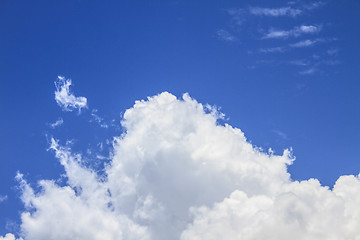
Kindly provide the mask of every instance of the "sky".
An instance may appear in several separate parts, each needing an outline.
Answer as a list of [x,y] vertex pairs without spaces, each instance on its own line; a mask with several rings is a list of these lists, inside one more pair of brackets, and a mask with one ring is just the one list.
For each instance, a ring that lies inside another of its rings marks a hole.
[[69,235],[81,239],[219,239],[227,232],[226,239],[273,239],[286,239],[294,235],[299,239],[357,239],[360,235],[360,213],[356,206],[360,205],[360,190],[358,149],[360,130],[360,78],[359,58],[360,54],[360,2],[356,0],[300,1],[117,1],[76,0],[50,1],[0,0],[0,106],[2,114],[0,121],[0,239],[15,240],[69,239]]

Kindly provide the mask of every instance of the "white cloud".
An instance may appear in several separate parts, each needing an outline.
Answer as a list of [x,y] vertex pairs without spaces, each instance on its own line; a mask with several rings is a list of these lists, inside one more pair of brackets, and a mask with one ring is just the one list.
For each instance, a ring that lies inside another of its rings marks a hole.
[[68,185],[61,187],[51,180],[43,180],[38,183],[43,190],[36,194],[20,173],[17,177],[23,190],[22,200],[28,210],[21,214],[22,223],[21,228],[26,240],[39,240],[52,239],[61,240],[72,239],[87,240],[91,239],[96,240],[111,239],[138,239],[143,240],[148,239],[146,233],[146,228],[135,223],[125,215],[118,212],[114,212],[111,206],[111,198],[105,183],[97,176],[95,172],[81,165],[82,160],[80,155],[72,155],[68,148],[60,147],[56,141],[52,139],[51,147],[65,169]]
[[126,131],[123,135],[114,139],[112,159],[105,169],[105,175],[99,175],[85,164],[80,155],[72,153],[70,148],[61,146],[53,138],[51,146],[64,168],[67,182],[60,185],[51,179],[38,182],[42,190],[37,192],[18,174],[18,179],[22,188],[22,199],[27,209],[22,215],[21,231],[25,240],[73,239],[86,240],[126,240],[137,239],[158,240],[179,239],[183,240],[242,239],[247,240],[260,239],[355,240],[360,238],[360,181],[358,176],[341,176],[333,189],[321,186],[317,180],[313,179],[301,182],[292,181],[286,167],[293,162],[291,151],[286,150],[279,156],[270,151],[266,153],[249,143],[241,130],[227,125],[217,125],[217,118],[222,114],[210,112],[207,107],[197,102],[185,94],[181,100],[165,92],[138,102],[124,113],[122,124]]
[[60,118],[55,122],[50,124],[50,126],[51,128],[55,128],[63,124],[64,122],[62,118]]
[[304,34],[312,34],[317,33],[321,31],[321,26],[309,25],[303,25],[294,28],[290,30],[277,30],[273,28],[270,29],[263,37],[264,39],[279,38],[286,39],[284,38],[293,37],[298,37]]
[[273,47],[271,48],[263,48],[259,49],[259,52],[262,53],[278,53],[283,52],[285,51],[285,47]]
[[314,45],[318,42],[320,41],[316,40],[312,40],[306,39],[308,40],[303,40],[293,44],[290,44],[291,47],[298,47],[296,48],[305,47],[309,47]]
[[318,70],[315,68],[310,68],[299,72],[299,74],[304,75],[309,75],[313,74]]
[[266,8],[254,7],[250,7],[249,10],[250,13],[254,15],[261,16],[268,16],[275,17],[284,16],[288,16],[295,17],[302,13],[302,10],[289,7],[273,8]]
[[221,40],[231,42],[236,40],[236,37],[232,35],[232,34],[225,30],[221,29],[217,31],[217,37]]
[[268,32],[263,38],[286,38],[290,36],[291,32],[292,31],[286,31],[280,30],[270,29]]
[[87,108],[87,99],[84,97],[77,97],[73,94],[70,91],[70,87],[72,83],[70,79],[66,79],[62,76],[58,76],[58,78],[56,82],[55,83],[56,88],[55,95],[55,99],[59,106],[65,111],[71,111],[77,108],[80,112],[82,108]]
[[321,28],[319,26],[309,25],[303,25],[301,26],[296,30],[302,33],[314,33],[319,32]]
[[[316,1],[311,3],[305,4],[296,8],[288,6],[275,8],[252,7],[249,7],[249,13],[256,16],[278,17],[284,17],[282,16],[292,17],[296,17],[304,13],[305,12],[318,8],[326,4],[323,3],[325,2],[320,1]],[[287,5],[296,5],[297,2],[293,1],[291,1],[287,3],[289,4]]]
[[213,208],[200,208],[193,212],[196,217],[194,222],[182,235],[182,240],[195,239],[205,239],[209,240],[222,239],[242,239],[246,240],[255,239],[276,239],[281,240],[294,239],[321,240],[319,239],[354,240],[359,239],[360,235],[359,230],[359,223],[360,211],[358,207],[354,207],[360,202],[360,181],[358,176],[341,176],[335,185],[333,191],[326,187],[322,187],[319,182],[315,179],[299,182],[294,182],[284,185],[281,192],[273,196],[260,195],[254,196],[250,196],[243,191],[236,190],[227,198],[223,201],[215,204]]
[[273,132],[277,135],[284,140],[288,140],[288,135],[284,132],[278,129],[273,129]]
[[22,240],[22,238],[15,238],[15,236],[13,234],[9,233],[7,234],[3,237],[4,236],[0,236],[0,240]]

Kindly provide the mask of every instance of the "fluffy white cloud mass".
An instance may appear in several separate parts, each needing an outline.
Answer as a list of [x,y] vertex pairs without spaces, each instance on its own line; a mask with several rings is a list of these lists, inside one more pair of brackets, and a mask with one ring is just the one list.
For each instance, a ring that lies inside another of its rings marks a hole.
[[[41,190],[36,192],[23,178],[19,173],[17,177],[23,190],[22,198],[27,210],[22,214],[21,235],[25,240],[165,240],[211,240],[228,239],[255,240],[262,239],[285,240],[360,240],[360,181],[358,176],[343,176],[339,178],[332,190],[323,186],[315,179],[299,182],[291,180],[286,167],[294,161],[289,150],[285,150],[282,155],[276,155],[270,151],[264,152],[249,143],[241,130],[230,126],[217,124],[218,114],[216,110],[204,106],[185,94],[181,100],[169,93],[165,92],[145,100],[137,101],[133,107],[125,112],[122,124],[126,130],[122,136],[114,138],[112,159],[100,175],[85,165],[79,154],[71,153],[71,149],[60,145],[53,138],[51,146],[64,168],[67,181],[65,185],[52,180],[43,180],[39,182]],[[12,235],[4,239],[14,239]]]
[[9,233],[4,236],[5,237],[0,236],[0,240],[22,240],[22,238],[17,239],[13,234]]
[[75,109],[81,110],[82,108],[86,108],[87,106],[87,99],[84,97],[77,97],[73,94],[70,91],[70,87],[72,83],[70,79],[66,79],[62,76],[58,76],[58,78],[56,82],[55,83],[56,88],[55,95],[55,99],[59,106],[65,111],[71,111]]

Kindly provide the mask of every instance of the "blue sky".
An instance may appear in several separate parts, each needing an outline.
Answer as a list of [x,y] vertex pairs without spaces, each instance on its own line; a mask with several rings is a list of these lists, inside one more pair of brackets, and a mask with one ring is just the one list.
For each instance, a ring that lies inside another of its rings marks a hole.
[[[90,164],[99,168],[108,160],[97,156],[108,157],[112,149],[109,141],[123,133],[120,121],[126,109],[131,108],[135,101],[167,91],[178,97],[187,92],[200,103],[219,106],[226,117],[219,124],[227,123],[242,130],[250,143],[266,150],[271,148],[278,154],[291,147],[296,160],[289,168],[292,180],[305,180],[313,177],[318,179],[322,185],[333,186],[340,175],[359,174],[360,164],[358,155],[360,110],[359,58],[360,54],[360,2],[355,0],[333,1],[97,1],[43,1],[0,1],[0,105],[3,113],[0,119],[0,236],[10,232],[17,232],[21,223],[20,214],[24,208],[20,198],[21,194],[15,176],[19,170],[31,185],[42,179],[58,179],[63,172],[63,168],[49,149],[51,137],[57,138],[62,145],[71,140],[72,151],[81,153]],[[54,99],[58,75],[72,80],[71,91],[74,95],[87,97],[87,108],[66,112]],[[61,126],[51,127],[58,119]]]

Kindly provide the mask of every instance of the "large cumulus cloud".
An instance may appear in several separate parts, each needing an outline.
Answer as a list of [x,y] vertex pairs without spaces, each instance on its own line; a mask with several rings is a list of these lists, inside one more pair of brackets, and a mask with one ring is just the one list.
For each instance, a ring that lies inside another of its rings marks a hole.
[[53,138],[51,146],[64,168],[68,183],[61,185],[53,180],[43,180],[39,182],[41,190],[36,192],[23,178],[21,174],[17,175],[23,192],[22,199],[27,209],[22,215],[21,235],[26,240],[57,240],[74,239],[81,240],[97,239],[117,240],[126,239],[167,240],[177,239],[186,240],[236,239],[311,239],[317,240],[342,239],[353,240],[360,239],[360,182],[358,176],[341,176],[332,190],[322,186],[316,179],[300,182],[292,181],[286,167],[294,161],[290,151],[286,149],[282,155],[265,152],[251,145],[246,139],[242,131],[229,125],[217,125],[218,113],[214,109],[204,106],[185,94],[181,100],[169,93],[165,92],[138,102],[125,112],[122,124],[125,130],[123,135],[114,139],[112,159],[101,175],[85,166],[79,154],[72,153],[70,148],[61,145]]

